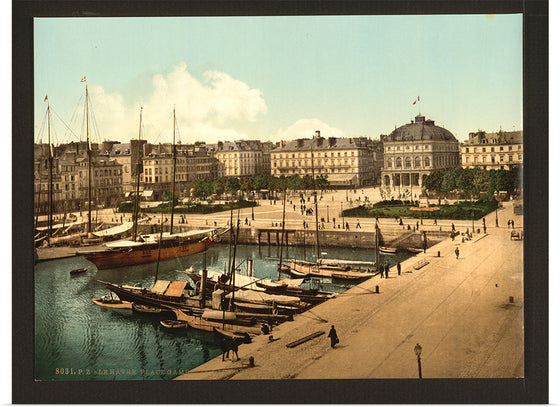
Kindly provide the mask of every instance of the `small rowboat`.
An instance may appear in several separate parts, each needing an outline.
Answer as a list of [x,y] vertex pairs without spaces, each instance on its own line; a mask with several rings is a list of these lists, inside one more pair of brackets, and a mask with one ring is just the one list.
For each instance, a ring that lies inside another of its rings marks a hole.
[[423,249],[416,248],[410,247],[408,247],[407,250],[408,251],[412,253],[422,253],[423,251]]
[[397,252],[397,248],[394,248],[381,246],[380,248],[379,246],[379,251],[383,253],[390,254],[395,254]]
[[140,304],[135,304],[135,302],[132,306],[132,309],[137,312],[154,314],[158,314],[165,310],[155,307],[148,306]]
[[76,269],[70,271],[70,275],[75,275],[86,272],[89,269],[86,267],[82,268]]
[[188,327],[188,325],[186,321],[168,320],[161,320],[160,323],[163,326],[167,328],[174,329],[183,329]]
[[239,333],[232,331],[227,330],[214,327],[214,333],[219,336],[225,339],[232,340],[239,340],[244,342],[245,343],[250,343],[251,341],[249,334],[245,333]]
[[369,278],[373,276],[372,275],[371,273],[366,273],[365,272],[363,276],[358,275],[358,273],[351,274],[342,272],[340,273],[333,272],[332,275],[332,279],[343,280],[352,281],[356,281]]
[[92,298],[92,301],[97,305],[109,308],[120,309],[132,309],[132,302],[127,301],[123,301],[119,299],[103,298]]

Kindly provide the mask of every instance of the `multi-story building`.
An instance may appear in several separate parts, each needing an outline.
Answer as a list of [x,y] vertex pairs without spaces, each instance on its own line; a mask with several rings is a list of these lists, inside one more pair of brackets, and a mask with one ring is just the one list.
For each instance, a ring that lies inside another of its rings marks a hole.
[[[204,143],[197,143],[193,145],[176,145],[175,188],[175,195],[178,196],[188,195],[188,190],[196,180],[217,178],[220,173],[218,160],[212,157]],[[154,199],[163,199],[167,193],[171,193],[173,187],[172,183],[173,179],[173,146],[170,144],[161,144],[152,148],[150,153],[143,160],[143,188],[146,194],[153,194]]]
[[421,186],[428,175],[435,170],[442,168],[460,167],[460,150],[459,143],[452,133],[444,128],[435,125],[433,120],[426,120],[424,116],[418,114],[412,122],[399,127],[388,135],[382,135],[384,154],[384,165],[381,173],[383,186]]
[[376,180],[376,171],[379,167],[376,163],[382,154],[376,146],[376,142],[365,137],[351,138],[325,138],[320,135],[320,131],[316,131],[313,139],[300,139],[287,142],[281,141],[278,147],[271,152],[271,176],[285,176],[298,175],[302,177],[306,175],[313,176],[326,176],[332,187],[343,186],[353,187],[374,185]]
[[[111,146],[110,157],[122,165],[123,175],[123,192],[128,195],[132,192],[136,190],[138,159],[138,155],[140,154],[140,166],[142,166],[142,158],[151,151],[151,145],[146,142],[146,140],[139,140],[134,139],[127,143],[116,143]],[[141,173],[143,169],[140,167]],[[142,181],[142,174],[141,176],[141,183]]]
[[[118,204],[121,200],[123,195],[122,180],[122,164],[106,156],[92,156],[91,160],[92,166],[91,192],[92,200],[99,205],[113,205]],[[79,193],[82,198],[87,200],[89,183],[88,157],[84,157],[77,160],[79,176]]]
[[463,168],[473,168],[478,167],[489,170],[492,169],[502,169],[509,170],[516,167],[523,167],[523,131],[516,131],[506,132],[501,130],[495,133],[487,133],[483,131],[473,132],[469,133],[469,139],[461,145],[461,159]]
[[263,146],[261,142],[257,140],[241,140],[233,142],[218,142],[214,155],[214,157],[224,165],[224,176],[231,176],[238,177],[251,176],[266,172],[265,156],[267,155],[263,152]]

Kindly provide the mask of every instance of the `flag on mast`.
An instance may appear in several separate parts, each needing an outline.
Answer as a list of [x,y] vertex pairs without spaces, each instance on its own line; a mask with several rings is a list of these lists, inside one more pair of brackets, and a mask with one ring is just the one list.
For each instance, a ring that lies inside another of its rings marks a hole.
[[420,97],[418,95],[417,99],[413,102],[413,106],[414,105],[418,102],[420,101]]
[[48,95],[46,95],[44,99],[44,101],[47,101],[48,99]]
[[86,76],[84,76],[81,80],[80,82],[86,82]]

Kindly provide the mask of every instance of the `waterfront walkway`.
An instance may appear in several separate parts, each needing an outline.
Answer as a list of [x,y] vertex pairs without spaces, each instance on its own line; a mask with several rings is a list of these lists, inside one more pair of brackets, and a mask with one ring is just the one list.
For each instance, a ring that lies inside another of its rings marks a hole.
[[[183,380],[309,379],[396,378],[418,378],[418,364],[414,349],[417,342],[422,348],[421,362],[423,378],[523,378],[524,343],[523,339],[523,242],[509,239],[511,230],[507,228],[507,219],[513,219],[517,230],[522,227],[524,217],[514,215],[512,203],[506,203],[504,209],[499,210],[500,228],[494,228],[495,213],[487,215],[487,235],[475,234],[473,240],[462,243],[460,235],[453,241],[449,238],[402,263],[402,272],[399,277],[395,266],[390,271],[388,279],[373,278],[275,328],[271,333],[277,340],[269,343],[268,336],[255,337],[252,344],[244,344],[239,347],[239,362],[223,361],[220,356],[176,379]],[[293,348],[287,348],[286,344],[318,331],[324,330],[325,334]],[[332,350],[327,334],[332,324],[336,329],[341,342]],[[423,259],[430,263],[417,270],[412,267]],[[247,367],[251,355],[256,367]],[[459,259],[455,254],[455,247],[459,247]]]

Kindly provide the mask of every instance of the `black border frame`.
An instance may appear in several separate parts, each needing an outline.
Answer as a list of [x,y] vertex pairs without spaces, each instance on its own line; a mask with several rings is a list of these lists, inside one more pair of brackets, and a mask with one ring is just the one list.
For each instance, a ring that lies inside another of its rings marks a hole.
[[[183,0],[91,1],[71,0],[63,1],[13,0],[12,5],[12,86],[13,127],[12,134],[13,183],[12,188],[12,403],[57,404],[61,403],[134,404],[272,403],[322,404],[343,403],[501,403],[548,403],[548,0],[456,0],[381,1],[367,0]],[[335,380],[249,381],[175,381],[163,382],[141,381],[103,382],[34,382],[34,300],[32,244],[33,180],[33,17],[63,16],[67,17],[152,16],[180,15],[191,16],[241,15],[245,16],[268,15],[403,14],[484,14],[524,13],[524,96],[524,136],[530,142],[524,143],[525,232],[524,250],[525,340],[525,379],[415,380]]]

